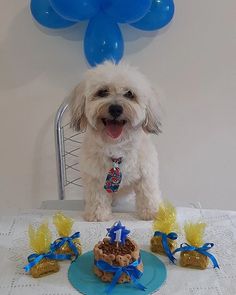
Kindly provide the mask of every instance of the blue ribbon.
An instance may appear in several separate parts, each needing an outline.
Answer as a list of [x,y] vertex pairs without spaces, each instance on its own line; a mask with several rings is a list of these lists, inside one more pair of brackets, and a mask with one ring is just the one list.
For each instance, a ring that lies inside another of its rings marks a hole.
[[[60,248],[66,243],[67,243],[70,248],[73,252],[75,256],[76,259],[79,255],[78,249],[76,247],[73,242],[73,240],[79,238],[80,236],[80,232],[77,232],[72,235],[73,236],[67,237],[61,237],[54,241],[51,245],[50,249],[53,253],[54,252]],[[72,259],[72,255],[70,255],[71,257]]]
[[47,253],[45,253],[39,254],[35,253],[28,256],[28,260],[29,264],[24,267],[24,270],[27,272],[29,272],[31,269],[33,267],[39,263],[42,259],[46,258],[52,260],[69,260],[71,259],[70,255],[62,254],[54,254],[51,250]]
[[190,251],[195,251],[210,258],[211,262],[212,261],[214,268],[219,268],[219,267],[218,263],[216,259],[213,255],[208,252],[207,251],[211,249],[214,245],[214,243],[205,243],[203,246],[199,247],[195,247],[190,245],[186,243],[182,243],[179,248],[178,248],[172,253],[173,255],[177,252]]
[[101,260],[95,261],[95,265],[101,270],[106,272],[110,272],[114,273],[114,276],[112,281],[110,285],[106,289],[106,294],[110,294],[113,289],[118,281],[120,277],[123,273],[126,273],[131,279],[137,288],[144,291],[147,288],[138,282],[138,280],[142,275],[143,273],[137,269],[137,267],[141,262],[141,258],[139,258],[139,259],[135,261],[127,266],[123,266],[123,267],[111,265],[103,260]]
[[157,231],[155,231],[154,236],[158,236],[162,237],[162,245],[165,252],[168,257],[172,263],[175,263],[176,258],[173,256],[169,246],[168,245],[168,239],[175,240],[176,240],[178,236],[175,232],[170,232],[172,233],[167,234],[163,232]]

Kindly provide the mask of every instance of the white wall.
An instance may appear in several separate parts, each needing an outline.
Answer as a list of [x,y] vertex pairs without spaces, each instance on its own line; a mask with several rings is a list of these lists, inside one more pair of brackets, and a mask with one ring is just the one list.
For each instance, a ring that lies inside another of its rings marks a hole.
[[[185,205],[192,202],[200,201],[205,208],[217,208],[236,209],[236,135],[235,58],[236,47],[235,40],[235,13],[236,5],[234,0],[220,1],[207,0],[203,1],[176,0],[176,13],[173,23],[161,32],[146,33],[127,26],[122,26],[126,42],[125,59],[134,65],[138,65],[154,84],[159,84],[166,94],[164,106],[166,114],[162,135],[155,139],[160,154],[161,183],[164,196],[179,205]],[[9,208],[25,208],[38,207],[42,200],[57,199],[56,176],[53,131],[53,119],[57,108],[62,100],[79,80],[87,66],[82,51],[82,41],[85,28],[84,23],[71,30],[60,33],[48,32],[38,28],[32,21],[27,5],[28,1],[1,0],[0,5],[0,168],[0,205],[2,210]]]

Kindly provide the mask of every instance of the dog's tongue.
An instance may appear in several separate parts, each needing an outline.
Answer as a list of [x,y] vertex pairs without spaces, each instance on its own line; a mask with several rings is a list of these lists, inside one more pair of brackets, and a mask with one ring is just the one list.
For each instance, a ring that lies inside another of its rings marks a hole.
[[107,120],[106,122],[106,126],[105,129],[107,134],[111,137],[116,139],[117,138],[121,135],[123,128],[123,123],[118,121],[111,120]]

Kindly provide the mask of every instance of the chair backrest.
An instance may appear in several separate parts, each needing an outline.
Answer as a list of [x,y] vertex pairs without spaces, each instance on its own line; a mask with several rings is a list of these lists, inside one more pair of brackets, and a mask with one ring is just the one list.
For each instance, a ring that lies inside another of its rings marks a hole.
[[68,110],[68,99],[66,99],[61,105],[58,110],[55,119],[54,129],[55,137],[55,142],[56,158],[57,166],[58,188],[58,200],[64,200],[65,198],[74,199],[78,199],[78,195],[82,197],[82,187],[80,179],[79,162],[79,152],[83,138],[83,134],[81,132],[77,132],[73,131],[70,127],[70,118]]

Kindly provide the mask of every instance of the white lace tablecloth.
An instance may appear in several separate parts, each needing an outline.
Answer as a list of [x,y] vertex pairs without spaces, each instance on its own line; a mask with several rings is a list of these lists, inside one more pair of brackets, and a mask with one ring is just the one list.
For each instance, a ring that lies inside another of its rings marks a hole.
[[[236,295],[236,212],[229,211],[203,210],[188,208],[178,208],[178,218],[181,225],[186,220],[196,221],[200,218],[207,222],[206,236],[205,241],[216,243],[211,251],[217,258],[221,269],[213,269],[211,264],[206,270],[187,269],[169,263],[166,257],[160,256],[160,258],[166,265],[168,274],[166,282],[156,294],[165,295],[201,295],[205,294],[210,295]],[[61,262],[61,269],[58,273],[38,279],[34,279],[30,276],[25,274],[22,268],[30,251],[28,247],[28,241],[27,232],[29,224],[37,224],[47,219],[56,239],[56,233],[52,224],[53,211],[39,210],[32,212],[19,214],[16,216],[0,216],[0,295],[70,295],[79,294],[70,284],[67,279],[67,271],[69,266],[69,262]],[[75,219],[74,231],[80,231],[83,248],[84,252],[91,250],[96,242],[100,240],[105,236],[107,227],[111,226],[114,221],[119,219],[131,230],[131,235],[140,245],[142,249],[149,251],[149,242],[152,235],[151,222],[138,220],[134,215],[126,213],[115,213],[113,221],[100,223],[89,223],[84,221],[79,212],[68,211],[64,212]],[[178,242],[184,242],[184,237],[180,235]]]

